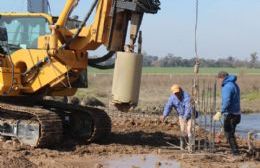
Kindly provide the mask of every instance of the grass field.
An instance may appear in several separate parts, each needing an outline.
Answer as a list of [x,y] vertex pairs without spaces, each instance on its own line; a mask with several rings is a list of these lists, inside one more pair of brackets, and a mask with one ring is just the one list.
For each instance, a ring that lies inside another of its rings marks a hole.
[[[139,107],[152,107],[163,106],[167,100],[170,93],[170,86],[174,83],[181,85],[185,90],[191,93],[193,76],[192,72],[192,68],[144,68],[144,72],[142,78],[140,92]],[[215,75],[218,71],[225,70],[233,74],[237,74],[238,78],[237,84],[239,84],[241,91],[241,106],[244,111],[249,111],[260,112],[260,69],[242,69],[228,68],[224,69],[218,68],[202,68],[201,71],[202,75],[200,77],[200,88],[202,88],[203,82],[212,86],[215,79]],[[89,75],[89,88],[80,90],[77,95],[80,97],[83,97],[87,95],[96,97],[101,100],[107,105],[111,100],[111,96],[112,78],[113,78],[112,71],[105,71],[105,73],[100,73],[103,71],[97,71],[91,68]],[[220,85],[217,89],[218,102],[217,103],[220,108]]]
[[[170,86],[174,83],[181,85],[185,90],[191,93],[193,76],[193,68],[181,67],[172,67],[168,68],[158,67],[144,67],[143,72],[140,91],[139,107],[143,108],[163,106],[167,100],[170,93]],[[239,84],[241,91],[241,107],[244,112],[260,112],[260,69],[248,68],[200,68],[200,89],[205,80],[206,85],[210,84],[212,87],[215,77],[218,72],[223,70],[238,76],[238,80],[237,83]],[[100,70],[92,68],[88,68],[89,76],[89,89],[80,90],[77,95],[81,97],[86,95],[90,95],[96,97],[101,100],[107,105],[111,100],[111,90],[113,74],[113,70]],[[221,105],[220,96],[220,86],[218,86],[217,93],[217,99],[218,109]]]
[[[176,75],[178,74],[189,75],[193,73],[193,68],[191,67],[143,67],[143,74],[172,74]],[[213,74],[217,74],[219,71],[224,70],[230,73],[240,75],[260,75],[260,69],[248,68],[200,68],[200,74],[205,75]],[[113,73],[113,70],[100,70],[93,68],[89,68],[88,70],[90,74],[97,73],[97,74],[108,73]]]

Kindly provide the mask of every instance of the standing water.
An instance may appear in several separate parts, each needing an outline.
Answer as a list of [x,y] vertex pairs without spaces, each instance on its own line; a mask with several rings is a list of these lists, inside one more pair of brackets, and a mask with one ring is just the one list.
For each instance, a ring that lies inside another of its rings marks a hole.
[[[239,133],[242,137],[246,137],[248,132],[253,131],[254,131],[259,134],[260,134],[260,113],[254,113],[252,114],[246,114],[241,116],[241,121],[239,125],[238,124],[237,129],[238,135]],[[260,136],[256,137],[259,139],[260,139]]]
[[[247,137],[247,133],[251,131],[258,133],[257,139],[259,139],[260,141],[260,113],[254,113],[250,114],[242,114],[241,118],[241,122],[238,124],[236,130],[236,134],[237,134],[242,137],[245,138]],[[202,128],[204,128],[205,123],[204,116],[200,116],[198,120],[197,121]],[[207,122],[206,127],[207,125],[207,130],[211,129],[210,128],[210,118],[208,115],[206,118]],[[220,122],[216,122],[216,129],[217,133],[219,131],[221,127],[221,123]],[[223,121],[222,122],[223,124]]]
[[160,157],[156,155],[133,155],[131,156],[126,156],[118,157],[115,159],[110,160],[105,163],[104,166],[104,167],[113,168],[158,168],[156,167],[165,168],[180,168],[180,163],[174,160],[168,160],[164,158]]

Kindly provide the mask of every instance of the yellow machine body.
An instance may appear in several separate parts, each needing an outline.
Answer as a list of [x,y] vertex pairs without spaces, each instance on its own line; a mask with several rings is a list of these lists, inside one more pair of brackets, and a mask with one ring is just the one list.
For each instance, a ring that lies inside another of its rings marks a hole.
[[[20,44],[21,49],[14,51],[10,55],[14,68],[18,70],[15,74],[15,79],[18,83],[15,85],[12,84],[12,68],[9,64],[2,68],[0,72],[1,82],[0,80],[2,86],[0,92],[8,95],[17,96],[23,94],[33,94],[45,88],[48,88],[46,95],[70,96],[74,94],[77,89],[69,87],[69,83],[73,83],[76,79],[72,77],[68,78],[67,73],[70,71],[74,72],[74,76],[76,76],[82,71],[87,68],[88,63],[87,50],[95,49],[108,40],[108,30],[103,28],[109,24],[108,12],[112,6],[106,3],[112,3],[108,0],[104,0],[99,2],[97,9],[97,13],[94,20],[94,23],[89,26],[84,28],[78,39],[73,42],[70,50],[60,49],[60,48],[65,37],[69,39],[72,37],[75,30],[68,30],[64,28],[68,13],[72,1],[67,2],[63,11],[56,24],[53,26],[52,16],[42,13],[1,13],[2,18],[10,18],[8,19],[17,18],[21,19],[24,18],[41,18],[45,20],[48,25],[49,31],[46,31],[47,34],[37,36],[36,48],[27,48]],[[22,75],[46,59],[49,61],[46,63],[37,70],[36,74],[27,74],[28,77]],[[33,75],[31,80],[25,81],[21,78],[30,78],[30,75]],[[50,29],[52,25],[55,30]],[[4,61],[8,62],[10,61],[6,60]]]
[[[131,23],[130,31],[130,53],[119,52],[117,59],[113,93],[114,91],[115,102],[130,102],[137,105],[139,89],[141,69],[140,71],[142,57],[138,54],[133,53],[134,42],[137,36],[144,12],[132,11],[121,9],[116,11],[112,0],[97,0],[96,13],[93,21],[90,25],[82,27],[81,31],[75,36],[79,28],[69,29],[66,26],[70,14],[78,0],[67,0],[63,10],[55,23],[53,21],[53,17],[47,14],[41,13],[0,13],[0,26],[6,27],[9,40],[8,43],[14,43],[13,48],[4,56],[0,58],[0,95],[15,96],[35,94],[62,96],[70,96],[74,94],[79,86],[74,86],[77,82],[82,72],[84,73],[88,65],[88,50],[96,50],[99,46],[104,45],[111,51],[115,52],[124,50],[128,24]],[[126,83],[125,78],[120,78],[120,71],[129,76],[129,85],[115,84],[119,82]]]
[[13,84],[13,90],[11,94],[11,95],[15,95],[19,94],[19,88],[21,84],[20,77],[20,71],[16,69],[15,71],[14,69],[14,76],[12,80],[12,77],[13,75],[11,70],[9,68],[1,67],[0,70],[0,93],[1,95],[5,95],[8,94],[10,88]]

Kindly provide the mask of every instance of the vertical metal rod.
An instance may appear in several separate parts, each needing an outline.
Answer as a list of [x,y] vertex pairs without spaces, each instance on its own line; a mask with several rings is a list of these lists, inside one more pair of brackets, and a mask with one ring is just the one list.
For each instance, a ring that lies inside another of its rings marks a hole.
[[[209,101],[210,96],[209,98],[210,94],[209,89],[209,83],[207,83],[207,87],[206,102],[206,111],[207,125],[208,130],[210,131],[210,126],[208,122],[210,122],[210,120],[208,121],[209,118],[207,117],[211,116],[209,114],[210,110],[209,112],[209,108],[210,104],[209,106],[210,100]],[[208,151],[209,149],[210,145],[209,141],[210,143],[209,138],[211,137],[207,137],[208,142],[207,149]]]
[[[205,86],[206,88],[205,83],[205,79],[203,82],[203,108],[204,122],[204,129],[206,132],[207,128],[207,119],[206,116],[207,118],[206,113],[206,93]],[[204,146],[204,150],[206,150],[207,146],[206,142],[207,138],[207,135],[205,135]]]
[[212,105],[212,92],[211,81],[209,84],[209,106],[210,120],[210,152],[212,152],[212,146],[213,132],[213,122],[212,118],[213,120]]
[[195,99],[193,103],[193,106],[192,119],[193,117],[192,122],[192,133],[193,131],[192,136],[192,151],[195,151],[196,131],[195,126],[196,128],[196,118],[195,114],[197,109],[197,105],[198,101],[197,96],[199,94],[198,91],[198,75],[195,80],[194,78],[194,86],[195,92],[194,99]]
[[[216,96],[217,88],[217,82],[215,79],[214,83],[213,96],[213,112],[215,115],[216,111],[216,98],[217,94]],[[216,134],[215,130],[216,132],[215,127],[215,120],[213,123],[213,149],[215,152],[215,139],[216,135],[214,134]]]
[[[201,111],[202,107],[201,109],[202,104],[201,97],[202,97],[200,93],[201,93],[201,81],[199,77],[198,81],[199,85],[198,90],[198,113],[201,112]],[[198,138],[198,149],[200,152],[201,148],[201,138]],[[198,115],[200,115],[199,113]]]
[[[198,105],[197,109],[198,107],[198,112],[199,114],[197,115],[202,115],[201,111],[202,113],[202,100],[201,89],[199,86],[198,93]],[[201,149],[201,139],[199,136],[198,141],[198,147],[197,148],[199,152]],[[203,118],[199,117],[199,121],[200,119],[199,123],[202,123],[201,120]],[[200,87],[200,83],[202,82],[198,81]]]
[[[197,114],[200,110],[200,79],[198,76],[198,86],[197,90],[198,88],[197,99],[197,108],[196,106]],[[198,148],[197,148],[200,152],[200,138],[197,138],[198,144]],[[196,122],[195,125],[196,127]],[[196,129],[195,130],[196,132]],[[196,138],[196,135],[195,136]]]
[[142,43],[143,39],[142,35],[142,31],[139,31],[138,42],[138,54],[141,54],[142,50]]
[[191,102],[190,110],[192,110],[191,117],[191,131],[192,137],[188,137],[188,151],[192,153],[194,151],[193,148],[194,144],[193,146],[194,133],[195,135],[194,129],[193,129],[195,125],[192,123],[195,123],[195,119],[194,115],[195,105],[196,100],[195,95],[196,88],[195,87],[196,83],[195,85],[196,80],[194,77],[192,80],[192,98],[190,104]]

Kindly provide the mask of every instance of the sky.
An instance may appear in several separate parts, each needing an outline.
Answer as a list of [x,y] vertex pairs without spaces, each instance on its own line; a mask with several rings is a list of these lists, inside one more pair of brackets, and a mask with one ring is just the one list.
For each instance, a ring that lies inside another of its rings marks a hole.
[[[260,53],[260,0],[199,0],[199,12],[198,35],[198,46],[199,56],[202,58],[222,58],[232,56],[241,59],[248,59],[250,54],[254,52]],[[161,0],[161,10],[155,15],[149,14],[145,14],[141,28],[143,32],[143,50],[150,55],[160,56],[164,56],[170,53],[187,58],[194,57],[194,35],[195,13],[195,0]],[[0,11],[22,11],[26,10],[26,0],[8,0],[1,4]],[[78,7],[72,15],[79,15],[82,19],[88,10],[91,0],[81,0]],[[54,15],[58,15],[62,9],[65,2],[65,0],[49,0],[50,2],[52,13]]]

